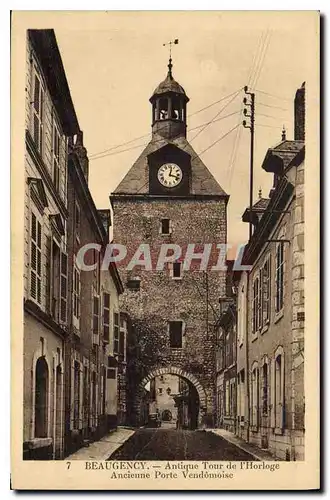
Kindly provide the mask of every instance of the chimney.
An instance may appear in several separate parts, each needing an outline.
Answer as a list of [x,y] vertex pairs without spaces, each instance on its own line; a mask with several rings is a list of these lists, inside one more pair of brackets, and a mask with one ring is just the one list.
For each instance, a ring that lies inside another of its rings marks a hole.
[[74,145],[74,150],[77,155],[79,158],[81,167],[83,171],[87,183],[88,185],[89,167],[89,160],[87,155],[87,151],[83,143],[83,132],[79,131],[77,135],[76,141]]
[[294,105],[294,139],[304,141],[305,139],[305,81],[297,91],[295,96]]

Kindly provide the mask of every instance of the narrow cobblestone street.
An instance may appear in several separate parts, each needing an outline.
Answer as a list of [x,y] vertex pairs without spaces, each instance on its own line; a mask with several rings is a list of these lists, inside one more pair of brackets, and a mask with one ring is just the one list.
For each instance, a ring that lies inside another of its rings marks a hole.
[[140,429],[131,437],[126,441],[124,445],[110,456],[108,460],[218,460],[244,460],[249,461],[256,460],[253,456],[211,432],[182,430],[160,429]]

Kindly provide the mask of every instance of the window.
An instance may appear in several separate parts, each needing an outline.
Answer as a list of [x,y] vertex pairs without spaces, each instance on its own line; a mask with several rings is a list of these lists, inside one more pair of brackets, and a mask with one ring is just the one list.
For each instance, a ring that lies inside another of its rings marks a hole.
[[98,296],[94,294],[93,297],[93,335],[99,335],[99,313],[100,315],[99,306],[99,296]]
[[62,252],[61,254],[60,277],[60,320],[63,324],[67,322],[67,285],[68,263],[68,258],[66,254]]
[[178,279],[182,278],[182,263],[180,262],[176,262],[174,263],[173,264],[173,279]]
[[80,234],[81,226],[80,211],[80,207],[78,203],[76,201],[75,206],[75,236],[77,241],[80,242]]
[[230,383],[228,379],[225,383],[225,414],[228,416],[230,413]]
[[127,324],[125,319],[124,318],[120,318],[120,323],[119,342],[119,354],[123,361],[124,359],[125,361],[125,353],[126,335],[126,330],[127,330],[126,326]]
[[114,368],[108,368],[107,371],[107,379],[116,379],[116,369]]
[[41,156],[43,153],[43,118],[44,96],[44,92],[39,75],[37,74],[35,69],[34,74],[34,86],[32,106],[32,132],[35,145]]
[[96,423],[97,409],[96,404],[97,406],[96,393],[96,373],[94,370],[92,373],[92,379],[91,383],[92,387],[92,393],[91,404],[92,402],[91,408],[92,420],[93,424],[91,425],[95,425]]
[[259,372],[258,367],[254,365],[254,367],[252,370],[252,376],[251,380],[252,388],[251,398],[252,420],[252,424],[254,427],[258,427],[258,422],[259,400]]
[[127,281],[126,285],[128,289],[137,291],[140,290],[140,280],[139,278],[135,278]]
[[276,252],[276,288],[275,307],[275,311],[278,312],[283,308],[284,298],[284,243],[280,243],[277,245]]
[[238,300],[237,323],[237,336],[238,344],[241,345],[243,344],[245,334],[246,322],[246,318],[245,314],[246,308],[246,301],[245,288],[243,284],[239,289],[238,296]]
[[109,342],[110,327],[110,294],[105,292],[103,294],[103,340],[107,342]]
[[41,276],[42,262],[42,250],[41,246],[42,242],[42,228],[41,224],[34,213],[31,211],[31,224],[30,261],[30,297],[40,305],[41,303],[41,288],[42,280]]
[[230,337],[228,332],[225,338],[225,365],[226,367],[230,366]]
[[252,333],[256,333],[260,328],[261,324],[261,302],[260,297],[261,299],[260,288],[260,279],[258,275],[254,280],[253,285],[253,314],[252,319],[253,323],[252,328]]
[[161,219],[161,234],[170,234],[171,232],[170,223],[170,219]]
[[245,375],[244,370],[241,370],[237,378],[238,388],[237,401],[238,411],[237,413],[239,422],[244,422],[245,410]]
[[262,411],[265,416],[268,414],[268,365],[266,362],[263,364],[262,371]]
[[55,321],[58,321],[59,317],[59,298],[60,276],[60,249],[57,243],[53,239],[52,246],[52,251],[51,274],[51,314]]
[[74,410],[73,423],[74,429],[78,429],[79,427],[79,422],[80,400],[80,364],[77,360],[74,363]]
[[283,426],[284,401],[284,363],[283,354],[278,354],[275,359],[275,388],[274,386],[275,392],[275,427],[281,429]]
[[53,180],[55,187],[56,191],[59,192],[60,186],[60,149],[61,139],[60,134],[53,118],[52,136],[53,136],[52,156],[53,172]]
[[75,327],[79,329],[80,319],[80,273],[76,266],[74,266],[73,275],[73,317],[74,315],[73,322]]
[[101,413],[104,414],[105,414],[106,408],[106,402],[107,398],[106,397],[106,380],[107,378],[106,369],[103,365],[102,372],[102,409]]
[[263,325],[267,324],[270,319],[270,307],[271,285],[271,274],[270,259],[269,255],[264,264],[262,271],[262,321]]
[[87,417],[88,419],[89,405],[89,375],[87,366],[84,366],[83,375],[83,399],[84,417],[84,421]]
[[236,399],[235,380],[231,380],[230,383],[230,415],[233,416],[235,415],[236,411],[236,404],[235,406]]
[[182,339],[183,331],[182,333],[183,327],[183,325],[181,321],[171,321],[169,324],[170,348],[182,348]]
[[115,355],[119,353],[119,314],[116,312],[114,312],[114,353]]
[[40,438],[47,437],[48,431],[48,386],[49,375],[47,362],[44,357],[40,357],[37,361],[36,365],[35,380],[35,437]]
[[162,388],[158,388],[158,394],[161,395],[162,395],[163,391],[163,389]]

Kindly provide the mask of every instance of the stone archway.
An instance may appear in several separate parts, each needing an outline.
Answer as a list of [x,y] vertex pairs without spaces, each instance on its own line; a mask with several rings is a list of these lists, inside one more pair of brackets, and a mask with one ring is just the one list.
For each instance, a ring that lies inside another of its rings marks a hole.
[[184,379],[190,382],[194,387],[198,395],[199,401],[199,410],[200,408],[198,419],[199,427],[203,422],[203,418],[205,414],[207,407],[207,397],[204,389],[202,385],[198,379],[193,375],[178,367],[169,366],[167,367],[162,367],[156,368],[150,371],[146,377],[140,382],[139,387],[137,398],[137,402],[136,409],[137,415],[139,415],[140,407],[140,397],[146,384],[156,377],[168,374],[175,375]]

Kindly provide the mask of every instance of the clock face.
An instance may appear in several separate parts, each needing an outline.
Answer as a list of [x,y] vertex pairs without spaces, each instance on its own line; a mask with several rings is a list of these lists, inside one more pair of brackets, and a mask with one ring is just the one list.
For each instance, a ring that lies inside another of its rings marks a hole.
[[177,186],[181,182],[182,178],[182,171],[179,166],[173,163],[166,163],[159,168],[158,173],[158,179],[161,184],[166,187],[171,188]]

